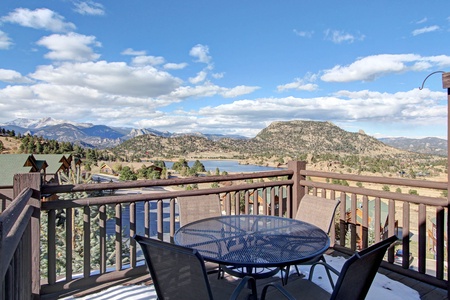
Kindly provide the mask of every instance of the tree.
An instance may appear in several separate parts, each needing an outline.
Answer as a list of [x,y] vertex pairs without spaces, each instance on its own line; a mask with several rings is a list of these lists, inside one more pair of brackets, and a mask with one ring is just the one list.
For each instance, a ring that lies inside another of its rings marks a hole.
[[206,170],[203,164],[198,160],[197,159],[194,163],[193,167],[190,169],[195,169],[193,170],[197,173],[202,172],[206,172]]
[[411,195],[419,195],[417,190],[411,189],[409,191],[410,196]]
[[119,177],[119,180],[123,181],[130,180],[137,180],[138,176],[132,171],[130,167],[126,166],[124,167],[123,167]]
[[173,164],[172,169],[178,172],[181,172],[183,168],[189,169],[188,162],[183,158]]
[[[74,208],[72,211],[72,226],[73,230],[72,247],[73,260],[72,262],[73,272],[79,272],[83,270],[84,244],[84,217],[83,208]],[[66,215],[67,211],[62,209],[56,211],[55,244],[56,252],[56,272],[57,276],[64,275],[66,268],[66,232],[65,228],[67,221]],[[90,218],[90,241],[91,249],[90,253],[91,259],[91,268],[98,269],[100,262],[99,237],[100,225],[99,221],[100,217],[100,211],[98,206],[94,206],[90,208],[89,220]],[[41,216],[41,248],[40,252],[41,268],[41,276],[46,278],[48,267],[48,248],[45,246],[48,241],[48,221],[47,212],[42,211]],[[79,166],[73,166],[68,175],[61,172],[58,177],[60,184],[88,184],[93,182],[91,176],[84,177],[81,173]],[[110,254],[107,258],[107,264],[111,265],[115,263],[114,255],[115,249],[115,240],[114,236],[106,236],[106,252]],[[89,196],[87,192],[74,192],[70,193],[58,194],[59,198],[62,200],[85,198]],[[108,219],[114,217],[114,211],[113,207],[105,205],[106,216]],[[128,259],[125,254],[123,263]],[[126,254],[127,249],[124,248]]]
[[163,169],[166,168],[165,162],[161,160],[155,160],[153,163],[154,165]]

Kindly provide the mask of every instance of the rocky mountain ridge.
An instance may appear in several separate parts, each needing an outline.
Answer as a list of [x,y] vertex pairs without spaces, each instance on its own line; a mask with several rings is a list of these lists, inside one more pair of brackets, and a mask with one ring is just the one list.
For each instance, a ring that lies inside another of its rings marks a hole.
[[259,132],[254,138],[243,140],[225,138],[215,141],[202,137],[192,135],[165,137],[150,134],[133,138],[128,140],[111,150],[115,156],[125,158],[126,160],[137,161],[157,158],[164,159],[176,159],[180,157],[188,159],[217,159],[230,158],[253,164],[264,165],[281,165],[290,160],[305,160],[311,163],[321,161],[345,163],[355,168],[368,169],[374,165],[383,165],[387,168],[394,163],[398,166],[402,162],[436,161],[442,160],[440,157],[410,152],[392,147],[383,143],[361,131],[357,133],[348,132],[329,122],[305,121],[290,121],[286,122],[275,122]]
[[[303,149],[310,149],[310,153],[323,153],[332,149],[337,152],[350,153],[382,152],[383,146],[378,142],[403,150],[435,155],[447,156],[447,140],[435,138],[414,139],[401,137],[397,138],[382,138],[378,140],[372,137],[365,135],[363,131],[356,133],[347,132],[329,122],[305,121],[300,120],[284,122],[274,122],[251,139],[240,136],[231,136],[216,134],[205,134],[201,133],[183,134],[158,131],[150,128],[143,129],[110,127],[103,125],[96,125],[88,123],[77,123],[50,118],[34,119],[25,119],[21,118],[0,125],[7,130],[13,130],[17,133],[35,135],[63,142],[72,142],[76,144],[80,144],[85,147],[103,149],[116,147],[129,140],[140,136],[142,140],[148,139],[167,138],[175,139],[186,145],[177,147],[187,152],[189,142],[183,140],[188,140],[192,137],[218,142],[217,146],[207,142],[204,147],[212,147],[210,151],[217,150],[223,152],[222,147],[239,152],[252,149],[268,154],[279,151],[280,146],[290,156],[297,156],[301,152],[296,145],[303,145]],[[327,138],[319,138],[325,134]],[[203,144],[196,141],[197,145]]]

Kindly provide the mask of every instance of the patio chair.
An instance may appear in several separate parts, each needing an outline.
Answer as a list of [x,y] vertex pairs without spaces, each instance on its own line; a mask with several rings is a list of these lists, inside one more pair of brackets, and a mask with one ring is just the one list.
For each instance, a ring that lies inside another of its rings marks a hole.
[[221,209],[219,196],[216,194],[208,194],[210,195],[186,196],[177,198],[177,201],[179,209],[179,218],[180,226],[183,226],[189,223],[202,219],[219,216],[222,214]]
[[256,286],[255,280],[250,276],[243,278],[237,286],[225,280],[215,280],[209,281],[202,256],[196,250],[137,235],[133,238],[140,244],[142,250],[159,300],[186,299],[200,300],[203,299],[247,299],[251,296],[257,297]]
[[[221,216],[221,212],[220,199],[217,194],[210,194],[208,195],[186,196],[182,197],[178,197],[177,200],[179,211],[179,219],[180,227],[192,222],[203,219],[212,217]],[[216,263],[206,262],[205,264],[208,274],[218,272],[219,279],[223,275],[220,271],[220,268]]]
[[[345,262],[340,272],[322,262],[318,262],[312,265],[308,279],[300,279],[284,286],[274,283],[264,286],[261,296],[261,300],[268,299],[280,299],[280,295],[288,299],[364,299],[368,292],[380,265],[387,250],[398,238],[394,235],[366,249],[356,253]],[[332,272],[338,275],[337,281],[333,289],[332,293],[327,292],[316,284],[312,282],[314,267],[319,264],[322,264]]]
[[[295,219],[315,225],[328,234],[332,227],[336,210],[340,202],[339,200],[335,200],[309,195],[304,195],[301,200],[296,214]],[[326,263],[324,256],[320,255],[300,264],[305,265],[311,265],[320,260]],[[283,284],[286,284],[288,280],[290,265],[283,268],[285,275],[283,280]],[[296,264],[295,266],[297,274],[301,275]],[[330,278],[331,274],[327,271],[327,274]]]

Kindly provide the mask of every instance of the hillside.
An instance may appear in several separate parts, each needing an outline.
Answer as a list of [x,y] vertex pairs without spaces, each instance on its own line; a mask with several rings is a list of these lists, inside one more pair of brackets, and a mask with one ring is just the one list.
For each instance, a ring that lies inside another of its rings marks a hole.
[[[390,176],[399,172],[405,173],[438,174],[445,172],[447,161],[445,157],[433,155],[416,153],[398,149],[387,145],[361,131],[357,133],[348,132],[329,122],[303,121],[291,121],[287,122],[274,122],[250,139],[237,139],[216,137],[216,141],[201,135],[179,135],[161,136],[154,133],[143,134],[127,140],[116,147],[97,151],[94,157],[104,157],[121,162],[138,163],[154,160],[176,160],[183,158],[187,160],[204,159],[231,159],[238,160],[243,164],[253,164],[267,166],[283,166],[290,160],[306,160],[310,168],[314,169],[339,172],[344,171],[348,173],[369,174],[381,173]],[[3,144],[5,149],[1,153],[16,153],[20,146],[19,139],[2,137]],[[93,152],[90,153],[86,159],[91,161]]]
[[255,138],[245,140],[225,138],[213,141],[204,137],[192,136],[163,137],[154,135],[146,135],[133,138],[112,149],[115,154],[122,157],[147,158],[157,157],[167,159],[180,157],[191,158],[231,158],[243,160],[250,163],[265,164],[272,165],[294,159],[305,159],[309,161],[320,160],[332,160],[338,157],[359,157],[356,159],[400,160],[422,159],[427,156],[402,150],[389,146],[362,132],[356,133],[348,132],[329,122],[303,121],[291,121],[287,122],[275,122],[257,134]]
[[0,136],[0,142],[2,143],[3,147],[3,148],[0,152],[0,154],[16,154],[20,146],[21,142],[19,139],[11,137],[8,137]]
[[416,139],[401,137],[395,138],[380,138],[379,140],[384,143],[393,147],[404,150],[427,154],[446,156],[448,151],[447,140],[433,137],[429,137],[420,139]]

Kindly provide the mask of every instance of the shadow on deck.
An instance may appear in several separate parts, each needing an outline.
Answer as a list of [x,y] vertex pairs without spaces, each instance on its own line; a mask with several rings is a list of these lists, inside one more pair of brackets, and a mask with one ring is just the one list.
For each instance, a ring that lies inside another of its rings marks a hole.
[[[420,281],[380,267],[378,271],[380,273],[395,281],[399,282],[417,291],[421,300],[436,300],[447,299],[447,291],[429,284]],[[134,279],[127,280],[121,283],[123,285],[152,285],[153,283],[149,275],[145,275]],[[110,288],[111,284],[98,285],[94,288],[84,290],[73,295],[75,297],[84,297],[91,294],[96,293],[102,290]],[[264,286],[269,283],[274,282],[281,284],[281,279],[278,277],[272,277],[270,278],[257,280],[257,288],[259,296]],[[335,250],[329,250],[326,254],[336,257],[348,257],[348,256]],[[301,279],[298,275],[291,271],[289,282]],[[222,279],[233,283],[238,282],[234,277],[227,275]],[[210,283],[217,279],[217,274],[210,274]],[[406,300],[408,298],[402,298]]]

